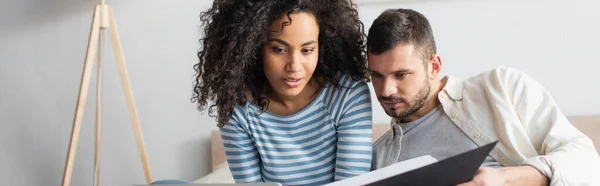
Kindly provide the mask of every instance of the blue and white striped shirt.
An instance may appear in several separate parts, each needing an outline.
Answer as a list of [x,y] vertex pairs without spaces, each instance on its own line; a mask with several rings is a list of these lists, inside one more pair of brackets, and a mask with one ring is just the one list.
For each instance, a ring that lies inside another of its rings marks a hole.
[[244,107],[236,106],[228,123],[220,129],[227,158],[232,175],[237,183],[256,182],[277,182],[287,185],[320,185],[362,174],[370,171],[372,154],[372,113],[370,93],[367,83],[363,81],[355,81],[347,76],[342,76],[340,83],[341,87],[337,88],[330,85],[325,86],[313,102],[297,113],[287,116],[276,115],[267,111],[261,113],[261,108],[248,102]]

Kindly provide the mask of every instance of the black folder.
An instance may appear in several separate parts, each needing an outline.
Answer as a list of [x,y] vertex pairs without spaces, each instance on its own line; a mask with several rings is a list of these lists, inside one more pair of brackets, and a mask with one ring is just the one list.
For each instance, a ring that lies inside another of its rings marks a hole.
[[370,186],[384,186],[388,185],[401,186],[407,185],[409,186],[416,185],[439,186],[455,185],[469,181],[474,177],[476,172],[494,147],[498,141],[496,141],[489,144],[442,160],[401,174],[384,179],[368,184]]

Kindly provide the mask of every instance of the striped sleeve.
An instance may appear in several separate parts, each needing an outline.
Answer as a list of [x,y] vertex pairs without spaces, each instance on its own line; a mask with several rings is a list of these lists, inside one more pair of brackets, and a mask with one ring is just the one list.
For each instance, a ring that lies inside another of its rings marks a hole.
[[356,84],[351,89],[345,99],[341,109],[342,115],[339,121],[338,128],[338,135],[336,159],[335,177],[335,181],[359,175],[370,171],[372,155],[372,112],[370,92],[366,82],[362,81]]
[[236,183],[242,183],[263,182],[260,165],[260,160],[258,152],[250,136],[242,126],[244,122],[243,117],[240,117],[239,107],[236,107],[230,119],[220,130],[227,159],[231,172]]

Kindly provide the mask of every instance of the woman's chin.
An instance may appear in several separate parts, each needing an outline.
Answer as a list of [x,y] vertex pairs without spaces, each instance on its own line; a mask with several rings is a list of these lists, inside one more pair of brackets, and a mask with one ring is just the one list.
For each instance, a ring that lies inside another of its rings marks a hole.
[[301,91],[297,90],[289,90],[285,91],[282,91],[282,94],[280,96],[284,97],[288,97],[288,98],[292,97],[296,97],[299,96]]
[[281,97],[285,97],[289,98],[291,97],[295,97],[299,96],[302,91],[302,88],[304,88],[304,86],[298,86],[300,87],[292,88],[279,88],[278,92],[278,96]]

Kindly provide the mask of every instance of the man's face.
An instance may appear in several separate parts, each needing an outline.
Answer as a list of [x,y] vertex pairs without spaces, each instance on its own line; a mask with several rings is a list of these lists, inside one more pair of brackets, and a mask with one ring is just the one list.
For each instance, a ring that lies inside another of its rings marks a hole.
[[401,43],[394,48],[378,55],[368,53],[368,65],[374,89],[379,102],[389,116],[396,118],[402,118],[412,115],[424,106],[426,101],[429,96],[431,87],[430,82],[430,77],[428,69],[429,63],[424,63],[420,53],[413,44],[407,43]]

